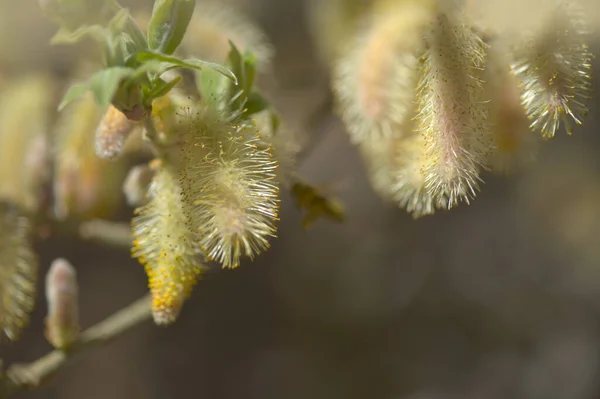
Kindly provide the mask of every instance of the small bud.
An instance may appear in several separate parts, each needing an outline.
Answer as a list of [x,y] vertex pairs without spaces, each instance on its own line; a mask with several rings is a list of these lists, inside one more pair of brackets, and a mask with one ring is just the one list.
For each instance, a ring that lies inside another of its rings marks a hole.
[[147,202],[148,196],[147,198],[148,189],[152,180],[154,173],[149,165],[137,165],[130,170],[124,182],[123,189],[128,205],[133,206],[137,206],[142,205]]
[[148,43],[151,49],[158,51],[165,54],[172,54],[181,43],[190,21],[196,4],[196,0],[155,0],[153,11],[148,30]]
[[61,349],[65,349],[71,346],[78,340],[80,329],[79,323],[78,286],[76,272],[73,266],[66,259],[56,259],[52,264],[46,276],[46,297],[48,305],[48,312],[45,322],[46,329],[45,334],[48,341],[56,348]]
[[136,125],[131,121],[120,111],[111,104],[107,110],[95,133],[95,145],[96,153],[100,158],[113,159],[120,155],[123,150],[126,141]]

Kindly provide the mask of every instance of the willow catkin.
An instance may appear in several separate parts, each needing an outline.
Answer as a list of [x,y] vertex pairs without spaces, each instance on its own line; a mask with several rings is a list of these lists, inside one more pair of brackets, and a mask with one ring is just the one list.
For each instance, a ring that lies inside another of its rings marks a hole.
[[469,203],[478,190],[480,178],[479,171],[492,145],[488,123],[488,103],[485,90],[480,78],[481,71],[485,66],[487,47],[479,36],[467,25],[461,21],[459,14],[440,12],[430,26],[426,36],[428,47],[421,61],[417,100],[419,107],[416,129],[425,137],[427,148],[427,161],[424,166],[428,190],[440,205],[450,208],[462,201]]
[[206,107],[191,115],[182,155],[182,182],[185,192],[188,216],[198,238],[200,245],[209,259],[217,261],[225,267],[237,267],[243,256],[251,258],[269,247],[269,239],[275,235],[279,206],[279,189],[276,177],[277,163],[269,148],[259,148],[259,134],[253,126],[242,121],[230,121],[217,110],[211,107]]
[[511,69],[520,82],[522,102],[531,123],[531,128],[541,132],[544,137],[549,138],[553,137],[563,124],[568,135],[572,132],[573,124],[580,125],[589,111],[587,104],[591,95],[591,61],[592,55],[586,43],[588,32],[582,12],[576,5],[569,2],[561,1],[555,5],[551,14],[538,28],[530,33],[515,52]]
[[426,154],[426,143],[423,136],[413,131],[414,120],[408,116],[403,127],[404,134],[400,137],[382,138],[367,141],[359,146],[367,164],[371,184],[375,191],[384,199],[394,203],[405,210],[416,219],[426,215],[433,214],[439,206],[426,188],[426,177],[423,170],[427,161]]
[[148,276],[150,290],[152,297],[152,309],[155,322],[160,325],[173,323],[179,314],[186,298],[189,296],[203,268],[201,254],[190,226],[188,216],[185,212],[184,196],[179,181],[179,173],[174,166],[161,164],[158,168],[149,189],[150,202],[136,210],[132,223],[132,233],[134,241],[132,255],[142,263]]
[[423,50],[423,31],[433,16],[430,2],[407,1],[394,8],[389,9],[374,16],[365,31],[358,34],[334,69],[333,90],[336,97],[338,111],[349,133],[352,142],[358,144],[371,136],[380,137],[391,137],[397,134],[406,116],[413,108],[414,88],[411,84],[419,64],[418,60]]
[[38,271],[38,260],[31,246],[31,239],[32,228],[29,218],[16,206],[7,202],[0,202],[0,341],[7,339],[11,341],[17,340],[23,328],[28,324],[29,314],[33,308],[35,300],[37,275]]

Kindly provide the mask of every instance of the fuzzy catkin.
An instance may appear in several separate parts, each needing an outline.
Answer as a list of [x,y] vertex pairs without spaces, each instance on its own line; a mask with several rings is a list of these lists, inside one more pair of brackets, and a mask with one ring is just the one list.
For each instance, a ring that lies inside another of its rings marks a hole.
[[275,235],[279,206],[279,189],[276,177],[277,163],[269,148],[259,148],[259,135],[253,125],[246,122],[229,121],[217,110],[207,106],[191,116],[182,152],[182,175],[181,179],[185,192],[188,217],[200,244],[208,258],[217,261],[225,267],[238,267],[242,256],[252,258],[269,247],[269,239]]
[[485,163],[487,153],[491,150],[492,144],[488,122],[488,103],[484,87],[480,79],[481,70],[485,67],[487,46],[471,28],[460,20],[461,15],[450,13],[438,13],[437,17],[431,25],[426,38],[428,47],[421,62],[417,100],[419,107],[417,119],[417,130],[425,137],[427,148],[427,161],[424,167],[428,190],[440,205],[449,209],[462,201],[469,203],[479,189],[479,170]]
[[580,125],[589,111],[587,104],[591,96],[591,61],[592,55],[586,43],[588,31],[582,12],[576,5],[561,1],[555,7],[549,18],[537,30],[533,31],[515,51],[514,60],[511,66],[514,74],[520,82],[522,103],[531,122],[530,128],[541,132],[543,137],[552,138],[563,125],[568,135],[572,133],[573,124]]
[[427,2],[406,1],[395,7],[373,16],[366,30],[358,34],[334,69],[333,90],[336,96],[338,112],[344,122],[353,143],[358,144],[371,137],[394,137],[402,133],[400,128],[409,112],[413,109],[414,89],[412,82],[415,78],[419,64],[419,58],[423,50],[423,31],[433,16],[431,5]]
[[152,305],[153,314],[156,324],[170,324],[176,320],[186,299],[194,286],[203,268],[201,254],[189,225],[188,217],[184,211],[184,196],[181,189],[178,171],[169,165],[160,165],[149,188],[150,201],[135,211],[136,215],[132,221],[132,231],[134,242],[132,255],[144,265],[149,281],[149,286],[153,300]]

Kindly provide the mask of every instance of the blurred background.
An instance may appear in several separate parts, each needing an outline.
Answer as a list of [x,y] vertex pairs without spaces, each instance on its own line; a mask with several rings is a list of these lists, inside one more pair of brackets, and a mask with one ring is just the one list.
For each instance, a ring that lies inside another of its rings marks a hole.
[[[97,398],[316,399],[520,399],[588,399],[600,397],[600,177],[599,100],[595,100],[586,123],[569,138],[564,133],[541,147],[537,163],[509,178],[489,176],[475,202],[416,221],[372,192],[360,157],[334,115],[321,115],[310,131],[302,131],[306,121],[327,98],[328,73],[313,42],[305,0],[229,0],[264,29],[275,47],[273,97],[288,121],[310,139],[311,148],[301,167],[302,175],[325,192],[339,197],[346,207],[347,221],[339,225],[323,219],[306,231],[301,228],[301,215],[288,195],[283,196],[279,237],[268,252],[236,269],[210,272],[198,285],[176,324],[164,329],[147,322],[108,345],[87,352],[63,370],[51,384],[17,398]],[[147,292],[144,269],[124,251],[70,237],[53,237],[38,244],[43,274],[56,256],[69,259],[79,271],[81,326],[87,328]],[[56,28],[42,17],[34,0],[0,0],[0,66],[3,80],[41,70],[61,77],[72,68],[72,49],[47,45]],[[52,349],[43,337],[44,297],[40,293],[31,325],[17,344],[0,348],[0,355],[7,363],[32,361]],[[126,3],[150,9],[151,0]],[[122,209],[124,221],[132,210]]]

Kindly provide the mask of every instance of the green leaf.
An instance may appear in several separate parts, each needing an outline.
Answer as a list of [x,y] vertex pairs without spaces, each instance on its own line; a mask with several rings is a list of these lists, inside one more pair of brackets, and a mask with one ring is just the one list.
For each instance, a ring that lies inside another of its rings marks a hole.
[[62,110],[66,105],[82,96],[86,91],[92,91],[97,104],[101,107],[105,107],[109,105],[118,88],[121,81],[132,74],[135,70],[131,68],[121,67],[111,67],[100,71],[96,73],[85,82],[71,86],[63,98],[58,109]]
[[249,116],[260,112],[268,108],[270,104],[259,92],[253,91],[250,95],[247,101],[246,100],[244,115]]
[[251,94],[256,72],[256,61],[252,54],[247,53],[243,56],[234,44],[230,40],[230,51],[228,55],[228,65],[233,73],[237,78],[238,82],[237,86],[230,85],[226,90],[226,102],[228,107],[233,111],[244,113],[244,108]]
[[253,86],[256,73],[256,58],[250,53],[248,53],[243,56],[242,55],[234,44],[230,40],[230,51],[228,55],[228,65],[237,78],[240,89],[246,93],[246,97],[251,91]]
[[122,80],[131,75],[134,71],[134,69],[125,67],[111,67],[97,72],[89,81],[89,85],[90,89],[93,93],[97,103],[99,106],[104,107],[109,105]]
[[157,61],[162,62],[171,66],[175,66],[183,68],[202,70],[206,68],[213,69],[229,79],[235,84],[237,85],[237,78],[230,70],[222,65],[196,59],[190,59],[182,60],[176,57],[162,54],[150,51],[145,51],[137,53],[137,60],[144,63],[150,61]]
[[196,4],[196,0],[155,0],[153,11],[148,30],[148,43],[150,48],[164,54],[172,54],[180,44],[184,36],[190,21]]
[[175,85],[181,81],[182,77],[178,77],[168,82],[167,82],[159,78],[158,81],[147,95],[144,102],[148,105],[150,105],[154,99],[161,97],[167,94]]
[[58,110],[61,111],[70,103],[78,99],[90,89],[86,83],[78,83],[80,84],[75,84],[70,87],[65,94],[62,99],[58,107]]
[[198,90],[204,100],[214,105],[216,105],[220,99],[220,94],[222,91],[224,83],[226,80],[223,75],[213,69],[208,68],[196,71],[196,82]]

